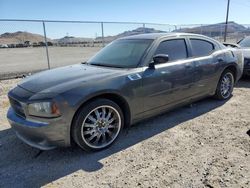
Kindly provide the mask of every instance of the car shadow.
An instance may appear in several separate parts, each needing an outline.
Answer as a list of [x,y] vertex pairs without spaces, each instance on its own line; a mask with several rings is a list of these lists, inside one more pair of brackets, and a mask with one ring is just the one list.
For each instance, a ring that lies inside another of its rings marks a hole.
[[117,142],[107,149],[99,152],[88,153],[83,151],[77,147],[67,148],[62,148],[48,151],[38,152],[40,151],[24,144],[15,136],[14,132],[10,129],[0,131],[0,187],[14,187],[18,184],[18,187],[39,187],[58,179],[80,170],[82,170],[88,173],[100,170],[105,167],[105,162],[104,164],[100,161],[118,152],[125,150],[130,147],[145,140],[155,136],[156,135],[181,124],[182,123],[202,115],[224,104],[227,101],[219,101],[209,98],[191,105],[193,106],[186,106],[144,121],[136,124],[125,130]]

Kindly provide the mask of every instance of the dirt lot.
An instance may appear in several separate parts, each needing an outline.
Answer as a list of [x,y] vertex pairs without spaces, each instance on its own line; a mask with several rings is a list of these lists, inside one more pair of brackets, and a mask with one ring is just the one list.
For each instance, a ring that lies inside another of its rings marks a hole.
[[212,99],[206,99],[189,106],[180,108],[170,112],[135,125],[125,132],[111,148],[100,152],[92,153],[87,153],[77,148],[64,148],[39,153],[39,151],[24,144],[18,139],[10,128],[5,117],[8,105],[6,95],[9,88],[16,84],[17,80],[1,81],[0,112],[0,187],[38,187],[42,186],[49,187],[250,187],[250,138],[247,133],[250,129],[250,79],[246,79],[239,82],[234,91],[234,96],[228,101],[223,102]]
[[[12,48],[0,49],[0,79],[6,77],[9,75],[14,75],[19,73],[26,73],[41,70],[47,69],[48,67],[45,48],[41,47],[35,48]],[[100,47],[49,47],[50,67],[57,67],[62,66],[79,63],[85,61],[95,54],[95,53],[101,49]]]

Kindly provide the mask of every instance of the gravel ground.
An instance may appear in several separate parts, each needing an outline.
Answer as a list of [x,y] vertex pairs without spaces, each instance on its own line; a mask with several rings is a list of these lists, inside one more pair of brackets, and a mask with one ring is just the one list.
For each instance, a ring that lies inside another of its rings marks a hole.
[[6,93],[9,88],[16,84],[17,80],[1,81],[0,110],[0,187],[119,187],[250,187],[250,138],[247,133],[250,129],[250,79],[244,79],[239,82],[234,91],[234,95],[230,100],[222,102],[211,99],[206,99],[189,106],[180,108],[135,125],[123,133],[118,141],[113,146],[106,150],[94,153],[87,153],[76,147],[72,148],[64,148],[41,152],[24,144],[18,139],[10,128],[5,117],[8,105]]

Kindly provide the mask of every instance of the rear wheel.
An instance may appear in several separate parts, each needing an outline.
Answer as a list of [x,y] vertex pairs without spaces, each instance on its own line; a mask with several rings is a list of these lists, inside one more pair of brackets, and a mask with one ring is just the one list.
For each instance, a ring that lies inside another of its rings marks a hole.
[[95,151],[103,149],[108,147],[116,140],[120,133],[123,126],[124,122],[123,114],[120,108],[117,104],[110,100],[104,99],[97,99],[83,107],[77,114],[75,120],[73,124],[73,128],[72,132],[74,141],[83,149],[89,151]]
[[231,97],[233,91],[234,83],[234,76],[233,72],[229,70],[225,70],[221,76],[221,77],[217,86],[215,97],[218,99],[223,100],[225,100]]

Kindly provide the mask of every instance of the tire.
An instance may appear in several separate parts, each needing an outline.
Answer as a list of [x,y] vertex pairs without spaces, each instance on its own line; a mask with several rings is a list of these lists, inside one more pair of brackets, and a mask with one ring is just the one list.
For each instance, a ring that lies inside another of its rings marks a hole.
[[230,98],[232,94],[234,86],[234,76],[233,72],[229,70],[225,70],[222,74],[218,83],[215,95],[215,99],[216,98],[220,100],[226,100]]
[[74,121],[72,127],[72,136],[74,140],[77,144],[79,146],[83,149],[87,151],[98,151],[106,148],[112,145],[117,139],[124,125],[124,117],[122,111],[118,105],[114,102],[110,100],[106,99],[97,99],[83,106],[77,113]]

